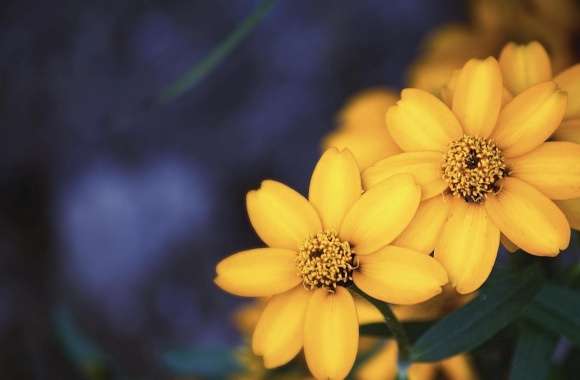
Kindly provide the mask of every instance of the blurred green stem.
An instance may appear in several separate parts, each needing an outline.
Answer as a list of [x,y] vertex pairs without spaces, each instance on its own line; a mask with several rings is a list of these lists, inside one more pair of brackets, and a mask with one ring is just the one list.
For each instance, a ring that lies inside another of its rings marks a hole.
[[166,103],[178,97],[190,89],[213,70],[226,56],[230,54],[235,47],[251,32],[268,13],[272,8],[277,0],[261,0],[250,15],[246,17],[240,25],[232,32],[204,58],[174,82],[167,86],[162,92],[159,98],[159,103]]
[[411,346],[407,335],[402,324],[398,320],[387,303],[378,300],[368,295],[357,287],[354,284],[351,289],[371,303],[381,312],[385,324],[390,331],[397,342],[398,348],[398,367],[397,380],[408,380],[408,368],[410,364],[410,356]]

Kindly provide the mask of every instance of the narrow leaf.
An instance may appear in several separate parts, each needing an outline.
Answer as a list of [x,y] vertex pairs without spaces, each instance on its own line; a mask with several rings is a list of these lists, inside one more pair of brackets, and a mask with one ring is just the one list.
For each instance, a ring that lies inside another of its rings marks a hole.
[[533,298],[539,290],[542,282],[542,274],[535,264],[519,272],[494,275],[480,291],[478,296],[470,303],[439,321],[431,328],[416,342],[412,351],[412,361],[436,361],[474,349],[492,337],[499,331],[516,319]]
[[555,333],[566,337],[577,345],[580,345],[580,292],[554,285],[546,285],[541,290],[526,310],[525,313],[526,318]]
[[510,380],[543,380],[548,378],[548,374],[551,366],[551,358],[557,343],[557,337],[531,324],[525,324],[521,326],[514,356],[512,363],[510,375]]
[[239,44],[268,13],[277,0],[262,0],[255,8],[253,12],[223,41],[212,50],[206,57],[173,83],[166,87],[162,92],[159,101],[165,103],[181,95],[191,88],[208,74],[228,55],[234,50]]
[[[391,332],[384,323],[372,323],[368,324],[360,325],[360,335],[377,337],[382,338],[392,338],[392,334]],[[403,326],[410,340],[413,341],[417,339],[426,332],[429,327],[433,325],[433,322],[404,322]]]

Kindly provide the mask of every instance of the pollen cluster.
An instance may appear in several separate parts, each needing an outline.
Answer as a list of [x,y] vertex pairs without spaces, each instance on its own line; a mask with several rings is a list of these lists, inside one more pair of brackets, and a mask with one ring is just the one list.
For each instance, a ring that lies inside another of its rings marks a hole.
[[303,284],[307,289],[312,290],[316,288],[325,288],[332,292],[336,289],[337,285],[346,284],[352,280],[352,271],[358,267],[355,263],[355,257],[348,242],[340,240],[335,232],[331,231],[324,231],[311,236],[305,241],[298,251],[297,260],[298,275],[302,278]]
[[498,181],[509,174],[501,151],[491,139],[464,135],[460,139],[453,141],[444,157],[442,167],[442,177],[448,184],[450,192],[455,196],[460,196],[468,203],[479,203],[485,200],[489,192],[499,192]]

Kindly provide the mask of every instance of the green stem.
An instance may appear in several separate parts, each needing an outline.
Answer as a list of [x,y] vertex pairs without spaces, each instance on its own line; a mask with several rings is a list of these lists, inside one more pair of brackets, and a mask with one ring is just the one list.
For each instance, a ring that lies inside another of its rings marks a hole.
[[162,92],[159,98],[159,103],[166,103],[178,97],[191,88],[207,75],[249,34],[268,13],[272,8],[277,0],[262,0],[254,9],[252,13],[244,19],[242,23],[232,32],[203,59],[174,82],[166,87]]
[[397,380],[404,380],[408,379],[407,370],[410,364],[410,358],[411,346],[407,335],[402,324],[398,320],[392,311],[389,305],[368,295],[353,284],[351,289],[371,303],[381,312],[385,324],[392,334],[398,345],[398,370]]

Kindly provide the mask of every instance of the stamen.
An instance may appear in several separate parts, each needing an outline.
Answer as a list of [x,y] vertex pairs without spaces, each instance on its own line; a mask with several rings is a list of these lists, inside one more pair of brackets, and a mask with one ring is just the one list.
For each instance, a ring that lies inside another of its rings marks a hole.
[[358,267],[355,257],[348,242],[340,240],[335,232],[331,231],[324,231],[311,236],[303,244],[300,248],[297,257],[297,263],[298,275],[302,278],[304,287],[310,290],[318,288],[325,288],[332,292],[335,290],[338,285],[345,285],[352,281],[352,271]]
[[459,139],[451,143],[449,149],[445,155],[442,166],[442,177],[448,184],[450,193],[463,198],[467,203],[479,203],[485,200],[489,192],[499,192],[498,181],[509,174],[501,151],[491,139],[464,135]]

